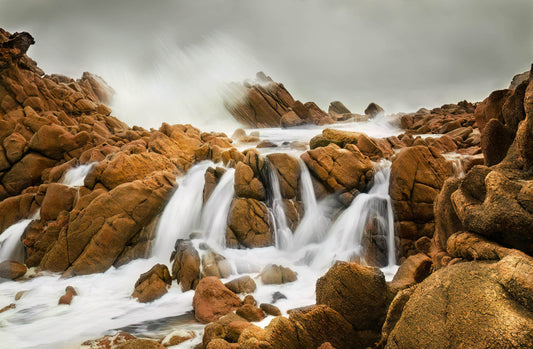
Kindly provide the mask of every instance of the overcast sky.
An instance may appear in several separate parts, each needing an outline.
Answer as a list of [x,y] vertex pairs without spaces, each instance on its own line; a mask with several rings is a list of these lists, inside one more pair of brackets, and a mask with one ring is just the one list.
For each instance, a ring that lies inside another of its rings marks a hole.
[[[493,90],[507,87],[514,74],[528,70],[533,59],[533,0],[447,0],[443,1],[401,0],[349,0],[305,1],[271,0],[267,1],[237,0],[222,1],[134,0],[0,0],[0,25],[10,32],[28,30],[37,40],[29,53],[46,72],[78,76],[84,71],[90,71],[104,77],[120,93],[135,96],[135,101],[144,100],[166,105],[154,115],[149,115],[150,105],[135,105],[144,115],[124,116],[132,100],[124,98],[116,104],[123,112],[121,116],[131,123],[143,124],[143,117],[158,123],[165,118],[164,111],[174,108],[184,116],[171,116],[180,122],[191,117],[192,111],[213,93],[208,87],[226,80],[252,78],[255,71],[263,70],[275,80],[282,82],[297,99],[315,101],[326,110],[330,100],[341,100],[354,112],[361,112],[369,102],[375,101],[389,111],[411,111],[466,99],[473,101],[481,100]],[[161,102],[172,98],[183,99],[179,107]]]

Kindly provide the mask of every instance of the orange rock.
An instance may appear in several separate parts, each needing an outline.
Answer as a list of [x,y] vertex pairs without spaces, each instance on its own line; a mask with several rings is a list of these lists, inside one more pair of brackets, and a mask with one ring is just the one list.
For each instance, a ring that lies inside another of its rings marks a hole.
[[211,322],[230,312],[236,308],[241,304],[241,300],[236,295],[223,285],[219,279],[215,277],[208,277],[201,280],[196,288],[194,297],[193,298],[193,306],[196,319],[203,323]]

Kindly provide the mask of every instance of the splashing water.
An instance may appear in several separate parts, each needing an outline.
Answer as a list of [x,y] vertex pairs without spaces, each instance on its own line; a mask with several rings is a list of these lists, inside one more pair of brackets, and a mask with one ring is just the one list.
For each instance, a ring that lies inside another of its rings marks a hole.
[[176,240],[180,238],[188,238],[189,234],[193,232],[200,227],[203,193],[205,182],[205,172],[208,167],[214,166],[214,163],[210,161],[204,161],[197,164],[190,169],[184,177],[178,179],[179,186],[167,204],[160,218],[152,251],[152,256],[156,256],[162,261],[168,261],[173,251]]
[[32,221],[40,218],[40,210],[39,210],[28,219],[22,220],[14,224],[7,228],[4,232],[0,234],[0,262],[8,260],[13,260],[22,263],[24,262],[25,254],[24,247],[21,242],[21,238],[25,230]]
[[234,186],[233,182],[235,170],[233,169],[227,169],[203,208],[201,229],[204,237],[211,246],[223,250],[225,247],[226,242],[225,237],[226,233],[227,219],[230,207],[234,194]]
[[271,215],[273,216],[275,243],[276,248],[280,249],[284,249],[288,248],[292,239],[292,231],[288,226],[284,208],[284,202],[281,193],[279,180],[276,169],[270,168],[269,171],[269,176],[272,190],[271,207]]
[[89,173],[96,164],[97,163],[89,163],[91,164],[81,165],[73,168],[67,171],[64,176],[60,183],[71,187],[79,187],[84,186],[85,179]]

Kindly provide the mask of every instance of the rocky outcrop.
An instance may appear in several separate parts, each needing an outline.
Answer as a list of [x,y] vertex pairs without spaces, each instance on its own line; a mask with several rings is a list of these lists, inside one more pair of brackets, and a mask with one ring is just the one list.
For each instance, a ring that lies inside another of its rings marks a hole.
[[176,243],[176,251],[172,266],[172,279],[175,279],[180,284],[182,292],[185,292],[192,289],[195,289],[200,279],[200,257],[197,251],[191,242],[192,241],[178,239]]
[[310,123],[319,125],[333,123],[333,119],[312,102],[304,103],[294,100],[290,94],[282,84],[274,82],[271,78],[261,72],[256,74],[256,81],[253,85],[247,82],[241,85],[234,82],[230,87],[236,97],[233,101],[227,100],[225,104],[228,111],[234,116],[236,120],[247,126],[255,128],[262,127],[296,126],[305,123]]
[[235,309],[241,305],[241,300],[232,292],[216,277],[206,277],[199,282],[194,294],[193,303],[194,313],[197,320],[203,323],[206,323],[214,321]]
[[389,191],[394,209],[396,234],[400,239],[400,256],[407,256],[415,253],[414,242],[424,236],[432,237],[434,230],[434,220],[433,203],[443,185],[445,180],[453,174],[451,164],[447,162],[435,148],[422,146],[414,146],[402,150],[392,162],[390,184]]
[[420,284],[409,297],[388,338],[385,348],[395,348],[418,347],[444,348],[464,346],[471,348],[504,347],[526,348],[533,342],[533,319],[532,314],[533,294],[530,285],[532,261],[529,257],[509,256],[496,263],[472,262],[449,266],[433,274]]
[[378,104],[371,102],[367,107],[364,112],[365,114],[372,118],[380,114],[382,114],[384,113],[384,109],[380,106]]

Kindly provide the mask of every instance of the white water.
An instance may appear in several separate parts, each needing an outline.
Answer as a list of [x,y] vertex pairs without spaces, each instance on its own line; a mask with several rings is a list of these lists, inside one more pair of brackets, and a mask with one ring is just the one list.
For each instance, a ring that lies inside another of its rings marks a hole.
[[214,163],[207,161],[203,161],[192,167],[185,176],[178,179],[178,188],[172,196],[165,208],[159,221],[156,236],[152,250],[152,256],[155,256],[164,262],[168,261],[174,248],[176,240],[180,238],[188,238],[190,234],[200,227],[203,199],[203,191],[205,183],[205,172],[208,167],[214,166]]
[[8,227],[5,231],[0,234],[0,262],[8,260],[13,260],[22,263],[24,262],[25,255],[25,251],[23,246],[21,242],[21,238],[25,230],[32,220],[36,220],[40,218],[40,210],[33,214],[30,218],[22,220]]
[[97,163],[89,163],[91,164],[81,165],[73,168],[67,171],[64,176],[61,182],[63,184],[72,187],[79,187],[84,186],[84,182],[86,177],[92,169]]
[[288,226],[285,212],[283,199],[281,193],[279,180],[276,169],[270,168],[269,170],[269,174],[271,185],[272,196],[271,201],[271,208],[270,212],[273,217],[275,242],[275,246],[279,249],[286,249],[289,245],[292,238],[292,232]]
[[234,182],[233,182],[235,170],[233,169],[227,169],[217,185],[203,208],[201,228],[204,237],[210,245],[210,246],[222,251],[225,247],[226,241],[225,239],[228,213],[234,196]]

